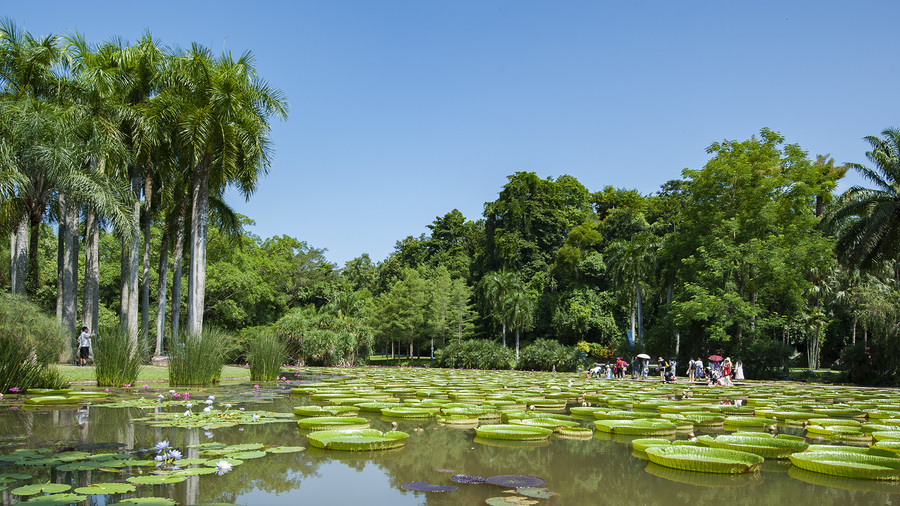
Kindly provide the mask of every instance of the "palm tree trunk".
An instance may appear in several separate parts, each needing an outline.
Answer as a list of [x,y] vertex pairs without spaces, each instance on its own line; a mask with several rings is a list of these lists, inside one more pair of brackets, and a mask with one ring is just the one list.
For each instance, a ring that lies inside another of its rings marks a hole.
[[[132,221],[134,225],[134,230],[131,236],[127,254],[128,262],[128,275],[127,279],[128,287],[128,311],[126,315],[128,334],[133,343],[147,344],[139,340],[139,279],[138,275],[139,271],[140,233],[140,219],[141,205],[138,200],[133,204]],[[135,179],[135,186],[137,182]]]
[[637,308],[636,306],[637,314],[637,331],[638,345],[643,348],[643,332],[642,309],[642,300],[640,287],[639,283],[635,281]]
[[507,322],[503,321],[502,326],[502,343],[505,348],[506,346],[506,323]]
[[99,225],[96,215],[93,211],[86,211],[85,251],[84,296],[82,325],[88,326],[91,332],[96,332],[98,325],[99,301]]
[[180,329],[181,299],[181,289],[183,265],[183,258],[185,235],[185,226],[186,200],[182,199],[178,217],[177,216],[175,231],[175,240],[173,262],[173,289],[171,301],[172,325],[171,334],[175,339],[179,335]]
[[141,336],[142,342],[149,343],[149,316],[150,294],[149,273],[150,275],[150,246],[151,224],[151,215],[150,210],[152,190],[152,177],[144,177],[143,229],[144,241],[142,259],[142,270],[141,291],[140,295],[141,301]]
[[205,298],[206,256],[208,217],[209,167],[212,159],[207,153],[195,169],[192,194],[191,248],[190,255],[188,306],[188,332],[193,335],[199,335],[202,329]]
[[61,323],[66,331],[75,331],[77,322],[78,254],[79,209],[70,199],[65,199],[60,195],[61,212],[65,226],[60,225],[60,233],[62,240],[61,292],[62,296],[60,309]]
[[162,346],[164,330],[166,299],[166,291],[169,232],[168,224],[163,229],[160,249],[159,268],[158,297],[158,305],[156,321],[156,337],[155,356],[160,356],[162,353]]
[[28,237],[29,233],[27,216],[24,215],[11,234],[11,292],[15,295],[24,295],[25,293],[27,266],[29,255],[29,244]]
[[516,341],[515,343],[516,357],[517,362],[519,359],[519,353],[520,335],[520,331],[517,327],[516,332]]

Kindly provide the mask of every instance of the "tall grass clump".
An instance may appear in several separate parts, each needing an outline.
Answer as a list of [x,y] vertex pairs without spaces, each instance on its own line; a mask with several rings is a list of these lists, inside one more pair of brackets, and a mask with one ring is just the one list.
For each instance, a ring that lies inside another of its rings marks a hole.
[[211,386],[218,383],[224,366],[233,346],[233,341],[229,333],[213,328],[204,328],[200,334],[191,334],[185,333],[175,337],[169,360],[169,380],[170,386]]
[[68,339],[65,332],[54,319],[42,313],[37,307],[21,298],[5,294],[0,294],[0,392],[7,392],[12,388],[23,390],[30,388],[65,388],[69,384],[54,365],[64,353],[68,353],[67,347]]
[[118,386],[136,383],[142,365],[143,349],[139,344],[131,339],[126,328],[117,325],[115,326],[102,328],[99,334],[92,339],[92,347],[94,356],[95,374],[98,386]]
[[251,381],[273,381],[277,379],[281,370],[281,366],[287,357],[286,347],[277,336],[270,334],[261,334],[252,339],[249,343],[249,349],[247,354],[250,370]]

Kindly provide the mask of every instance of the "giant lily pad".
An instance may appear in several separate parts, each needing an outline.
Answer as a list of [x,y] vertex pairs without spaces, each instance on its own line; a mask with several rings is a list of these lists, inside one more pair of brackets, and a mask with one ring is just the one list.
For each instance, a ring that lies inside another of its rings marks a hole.
[[332,450],[351,451],[380,450],[402,447],[410,435],[399,431],[391,431],[383,433],[374,429],[357,429],[353,430],[332,430],[312,432],[307,437],[312,447]]
[[673,445],[671,446],[652,446],[647,448],[646,452],[651,462],[667,467],[689,471],[725,474],[734,474],[757,471],[765,459],[761,456],[747,452],[717,448],[705,448],[681,445]]
[[715,438],[708,436],[699,436],[699,441],[712,448],[722,448],[753,453],[769,459],[780,459],[787,458],[790,454],[806,450],[809,445],[804,442],[771,437],[751,437],[728,435],[721,435]]
[[480,484],[485,482],[485,478],[477,476],[456,474],[451,477],[451,481],[458,483],[465,484]]
[[369,420],[361,417],[337,416],[333,417],[314,417],[302,419],[297,422],[300,429],[311,430],[348,429],[364,429],[369,428]]
[[900,459],[892,457],[885,457],[845,452],[812,451],[793,454],[790,458],[792,464],[802,469],[819,473],[850,478],[885,480],[900,480]]
[[483,425],[475,429],[478,436],[482,438],[524,441],[533,440],[543,440],[547,439],[553,434],[553,430],[542,427],[518,425],[511,425],[500,424],[496,425]]
[[677,428],[675,424],[669,421],[663,420],[598,420],[593,423],[598,431],[626,435],[657,436],[674,436]]

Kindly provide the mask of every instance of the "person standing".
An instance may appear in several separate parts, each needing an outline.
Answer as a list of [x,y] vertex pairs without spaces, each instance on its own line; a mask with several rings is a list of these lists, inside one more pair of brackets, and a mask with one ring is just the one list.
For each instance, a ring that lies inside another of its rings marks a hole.
[[80,335],[78,336],[79,354],[79,366],[86,366],[89,355],[90,354],[91,338],[94,334],[88,334],[88,326],[82,326]]
[[734,381],[743,381],[744,379],[743,365],[741,359],[737,358],[735,362],[734,373]]
[[658,357],[658,370],[662,382],[665,382],[666,363],[662,357]]
[[695,380],[695,363],[692,357],[689,361],[688,366],[688,378],[691,383]]

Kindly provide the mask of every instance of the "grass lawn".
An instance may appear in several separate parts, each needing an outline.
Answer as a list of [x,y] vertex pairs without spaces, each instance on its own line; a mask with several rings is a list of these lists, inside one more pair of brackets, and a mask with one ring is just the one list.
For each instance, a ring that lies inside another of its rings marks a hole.
[[383,355],[371,355],[368,361],[368,365],[379,366],[400,366],[431,367],[431,360],[429,356],[419,357],[415,357],[411,360],[403,355],[403,357],[397,356],[393,358]]
[[[79,367],[69,364],[57,366],[65,379],[75,384],[84,384],[84,382],[95,382],[94,366]],[[136,385],[147,383],[168,383],[168,371],[167,367],[151,366],[147,365],[142,367],[139,373]],[[223,381],[249,379],[250,374],[249,369],[243,367],[227,366],[223,367],[221,378]]]

